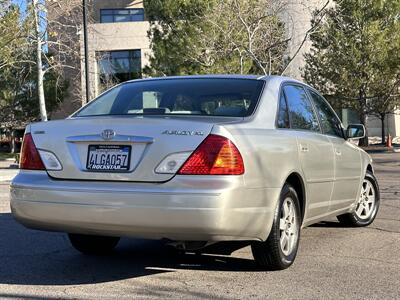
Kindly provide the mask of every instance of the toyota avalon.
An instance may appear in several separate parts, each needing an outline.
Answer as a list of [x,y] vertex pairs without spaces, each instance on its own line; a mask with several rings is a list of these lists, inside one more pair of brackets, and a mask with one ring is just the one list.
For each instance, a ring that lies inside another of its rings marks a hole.
[[73,246],[85,254],[103,254],[111,251],[123,236],[153,239],[166,239],[188,250],[197,250],[217,242],[228,241],[246,241],[251,245],[253,256],[258,264],[269,269],[285,269],[293,263],[298,249],[301,228],[331,217],[337,217],[341,223],[351,226],[365,226],[373,222],[379,207],[379,191],[370,156],[351,142],[364,136],[364,126],[356,124],[344,128],[335,112],[320,93],[311,87],[293,79],[276,76],[220,76],[171,77],[137,80],[123,83],[107,91],[65,120],[35,123],[27,125],[20,160],[20,172],[11,183],[11,208],[16,219],[29,228],[66,232]]

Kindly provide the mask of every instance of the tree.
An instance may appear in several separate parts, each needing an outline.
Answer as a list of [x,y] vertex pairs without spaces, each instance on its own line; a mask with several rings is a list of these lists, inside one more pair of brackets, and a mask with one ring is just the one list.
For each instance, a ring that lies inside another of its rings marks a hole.
[[[10,135],[12,137],[14,129],[24,127],[27,123],[40,120],[40,109],[38,105],[39,101],[38,97],[37,72],[37,67],[28,61],[35,58],[35,49],[28,49],[23,53],[18,54],[21,59],[26,55],[26,60],[15,65],[4,67],[0,72],[0,113],[1,127],[7,128]],[[51,112],[58,107],[65,95],[68,84],[60,76],[54,69],[45,74],[43,82],[43,91],[46,96],[47,111]],[[21,49],[16,49],[16,51],[21,51]]]
[[[34,47],[36,50],[37,86],[41,120],[47,121],[47,115],[46,102],[44,90],[44,78],[46,73],[52,71],[62,76],[66,69],[76,69],[80,64],[80,57],[79,38],[76,37],[81,33],[82,19],[82,7],[75,1],[58,1],[30,0],[30,6],[28,11],[32,21],[31,26],[34,30],[34,34],[30,36],[30,43],[29,47]],[[50,8],[54,13],[51,19],[47,13]],[[63,80],[56,81],[62,83]]]
[[[380,119],[381,123],[381,137],[382,143],[384,143],[386,134],[385,129],[385,120],[388,115],[394,114],[396,110],[400,108],[400,92],[399,87],[400,75],[399,78],[392,78],[392,81],[386,82],[381,81],[381,83],[375,99],[371,99],[369,107],[370,114]],[[381,75],[382,79],[386,79],[390,76]],[[381,91],[384,90],[384,93],[379,94],[379,91]],[[385,87],[384,89],[381,87]]]
[[261,0],[186,0],[168,1],[148,0],[144,2],[147,16],[151,24],[149,35],[153,54],[150,58],[150,67],[144,72],[151,75],[170,75],[216,73],[238,73],[245,74],[252,73],[273,74],[280,73],[284,67],[284,55],[286,50],[288,39],[285,32],[285,27],[280,17],[280,13],[284,7],[283,1]]
[[[335,2],[333,7],[328,9],[322,20],[319,29],[311,34],[312,47],[310,52],[305,55],[306,65],[304,72],[304,76],[307,82],[317,88],[334,101],[334,106],[341,106],[353,108],[358,112],[360,122],[366,126],[368,115],[384,107],[384,111],[390,109],[393,102],[385,100],[394,99],[393,95],[398,94],[399,87],[400,61],[400,24],[399,20],[400,4],[399,0],[379,0],[375,1],[361,0],[340,0]],[[360,145],[368,145],[368,133],[366,138],[360,141]],[[312,22],[316,22],[315,17]]]
[[[14,129],[24,127],[26,123],[39,120],[40,112],[38,104],[37,77],[35,66],[29,62],[25,62],[14,66],[3,68],[0,74],[0,113],[1,127],[8,129],[10,140],[13,141],[12,137]],[[43,83],[44,93],[46,95],[48,112],[50,112],[56,109],[62,101],[64,97],[68,86],[66,82],[59,83],[60,76],[53,70],[46,73]],[[34,52],[28,56],[34,58]],[[11,146],[12,152],[16,149]]]
[[[24,20],[20,23],[20,19],[21,15],[17,6],[8,1],[1,5],[9,11],[2,17],[2,25],[0,28],[0,32],[4,34],[3,43],[0,44],[3,53],[0,66],[4,67],[9,66],[14,66],[20,63],[30,62],[31,63],[36,63],[37,69],[37,81],[41,119],[47,122],[47,116],[43,84],[44,74],[42,59],[43,45],[43,35],[41,31],[41,21],[42,15],[39,0],[32,0],[32,6]],[[31,61],[29,57],[22,61],[18,54],[24,52],[15,49],[26,49],[32,46],[35,46],[36,52],[36,62]]]
[[[3,10],[0,14],[0,111],[1,128],[7,128],[11,136],[15,128],[22,127],[28,122],[39,120],[40,112],[39,104],[38,79],[38,69],[36,65],[37,48],[32,47],[35,35],[35,29],[32,25],[32,21],[33,15],[28,11],[23,17],[18,7],[10,3],[6,6],[3,2]],[[46,61],[55,61],[54,57],[48,51],[44,54],[48,58],[44,62],[40,70],[47,70],[43,75],[43,93],[47,98],[47,109],[50,112],[57,108],[65,94],[67,84],[59,72],[58,68],[52,68]]]
[[40,114],[42,122],[48,120],[45,100],[43,79],[44,81],[44,74],[42,56],[43,51],[42,46],[43,42],[42,41],[41,22],[40,21],[41,17],[40,13],[41,11],[38,0],[32,0],[33,12],[34,17],[35,39],[34,38],[36,49],[36,56],[37,78],[37,87],[39,102]]
[[26,37],[29,32],[29,27],[27,22],[20,22],[21,15],[20,10],[18,6],[12,4],[11,1],[6,1],[2,0],[4,1],[0,1],[0,71],[4,68],[14,65],[23,59],[20,57],[21,51],[15,51],[22,45],[26,43]]

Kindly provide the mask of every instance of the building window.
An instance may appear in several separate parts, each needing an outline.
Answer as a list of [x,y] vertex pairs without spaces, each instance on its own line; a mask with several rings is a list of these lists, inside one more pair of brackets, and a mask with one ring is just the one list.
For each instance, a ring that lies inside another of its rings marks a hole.
[[115,51],[97,52],[97,58],[99,74],[99,86],[101,92],[119,83],[129,80],[134,79],[141,78],[141,50],[128,50],[124,51]]
[[144,9],[140,8],[136,8],[138,9],[101,9],[100,11],[101,23],[106,23],[127,22],[137,22],[144,21]]

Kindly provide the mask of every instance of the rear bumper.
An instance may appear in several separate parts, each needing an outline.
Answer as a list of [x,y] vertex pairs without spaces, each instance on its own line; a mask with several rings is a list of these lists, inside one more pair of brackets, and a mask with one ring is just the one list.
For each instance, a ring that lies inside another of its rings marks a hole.
[[216,241],[231,240],[265,240],[268,235],[272,222],[274,208],[279,195],[279,189],[246,189],[241,176],[177,176],[167,183],[132,183],[53,180],[43,171],[21,171],[11,183],[11,209],[16,219],[25,226],[36,229],[91,234],[138,237],[156,239]]

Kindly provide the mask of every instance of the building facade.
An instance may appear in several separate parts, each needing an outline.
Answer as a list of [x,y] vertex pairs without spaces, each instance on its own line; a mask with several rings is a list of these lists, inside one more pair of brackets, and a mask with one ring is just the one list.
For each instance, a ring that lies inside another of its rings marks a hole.
[[[142,70],[148,62],[148,57],[150,53],[150,43],[147,33],[150,24],[146,20],[143,5],[143,1],[115,0],[117,1],[99,0],[94,0],[91,9],[91,23],[88,27],[89,75],[89,94],[91,99],[95,97],[111,86],[116,83],[132,79],[141,78],[142,74]],[[84,78],[85,74],[82,71],[82,82],[85,82]],[[83,95],[83,103],[87,102],[84,95]],[[81,70],[85,69],[83,63]],[[82,90],[85,91],[84,83]]]
[[[91,0],[89,10],[88,41],[89,89],[90,101],[108,88],[119,82],[142,77],[142,69],[148,64],[148,58],[151,53],[149,38],[147,34],[150,25],[146,18],[142,0]],[[320,9],[326,4],[326,0],[297,0],[288,2],[287,10],[283,13],[282,17],[286,24],[288,34],[290,38],[289,49],[289,57],[296,56],[285,71],[284,75],[302,80],[302,69],[305,63],[303,56],[310,49],[311,43],[305,38],[310,27],[310,22],[312,14],[315,9]],[[70,90],[76,91],[70,94],[54,117],[59,118],[64,117],[76,110],[77,104],[82,105],[87,103],[86,94],[83,38],[82,33],[76,41],[81,53],[79,79],[73,74],[66,74],[69,79],[74,78],[70,83]],[[386,131],[393,136],[400,136],[400,113],[387,116]],[[380,136],[381,128],[380,121],[371,116],[368,128],[370,136]],[[358,121],[357,115],[348,110],[342,110],[339,114],[345,124]],[[82,0],[70,0],[81,6]],[[56,13],[49,9],[49,15]]]

